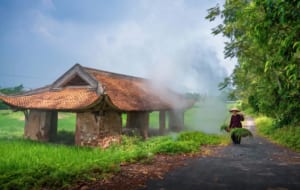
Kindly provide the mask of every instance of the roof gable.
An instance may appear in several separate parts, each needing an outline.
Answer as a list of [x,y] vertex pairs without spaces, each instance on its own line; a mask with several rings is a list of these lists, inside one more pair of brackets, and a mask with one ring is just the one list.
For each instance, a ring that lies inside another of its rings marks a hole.
[[92,85],[85,80],[79,75],[77,73],[75,74],[72,76],[71,76],[69,80],[62,84],[62,87],[73,86],[90,86]]
[[77,64],[74,65],[74,66],[65,73],[53,83],[51,88],[52,90],[59,89],[67,87],[84,87],[94,89],[98,89],[100,86],[99,81],[98,81],[91,75],[84,70],[81,65]]

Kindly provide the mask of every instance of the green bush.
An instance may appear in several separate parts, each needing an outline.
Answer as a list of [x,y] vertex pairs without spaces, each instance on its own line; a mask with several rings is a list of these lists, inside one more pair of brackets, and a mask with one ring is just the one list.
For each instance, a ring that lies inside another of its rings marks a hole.
[[264,116],[260,116],[255,119],[256,126],[257,128],[257,132],[260,134],[265,135],[269,135],[273,133],[275,132],[273,131],[277,129],[276,128],[273,124],[273,120],[271,118]]

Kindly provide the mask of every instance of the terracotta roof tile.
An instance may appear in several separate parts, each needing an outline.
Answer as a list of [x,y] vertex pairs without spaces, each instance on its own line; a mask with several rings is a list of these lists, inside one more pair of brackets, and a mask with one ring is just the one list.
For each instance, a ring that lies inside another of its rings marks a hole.
[[[176,106],[173,104],[181,105],[186,108],[192,106],[186,100],[186,99],[166,89],[160,89],[158,94],[155,90],[156,90],[149,80],[141,78],[134,77],[130,77],[123,75],[108,72],[85,68],[87,72],[93,75],[100,83],[105,88],[105,92],[110,98],[110,99],[115,106],[122,110],[131,111],[136,111],[159,110],[166,110],[174,108]],[[167,97],[174,100],[173,102],[169,101]]]
[[87,107],[91,105],[100,98],[96,93],[96,92],[89,89],[83,88],[65,88],[65,89],[54,91],[50,91],[50,90],[27,95],[9,96],[5,96],[1,95],[0,98],[6,103],[13,106],[28,109],[32,108],[39,109],[54,109],[67,110],[82,109]]

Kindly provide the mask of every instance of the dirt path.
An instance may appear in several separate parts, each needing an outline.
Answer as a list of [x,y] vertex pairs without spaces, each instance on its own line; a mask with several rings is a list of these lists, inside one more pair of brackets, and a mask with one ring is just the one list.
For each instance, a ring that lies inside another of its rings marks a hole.
[[[187,165],[172,171],[165,176],[163,180],[151,180],[146,183],[147,187],[143,190],[165,190],[200,189],[207,190],[211,189],[234,190],[300,190],[300,154],[295,153],[290,151],[285,148],[276,145],[256,135],[252,138],[243,138],[240,145],[231,145],[220,150],[218,154],[208,157],[202,157],[189,160]],[[255,130],[254,122],[251,118],[247,118],[245,126],[254,132]]]

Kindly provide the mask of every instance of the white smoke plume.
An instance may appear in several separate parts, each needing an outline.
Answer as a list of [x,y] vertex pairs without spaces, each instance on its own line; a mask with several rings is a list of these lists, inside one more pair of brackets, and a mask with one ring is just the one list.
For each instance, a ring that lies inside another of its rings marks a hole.
[[[7,77],[0,78],[0,85],[17,85],[22,84],[26,87],[37,88],[51,83],[68,69],[76,63],[89,67],[130,75],[147,78],[152,80],[159,84],[163,83],[174,90],[181,93],[190,92],[208,96],[215,96],[219,93],[217,87],[218,83],[231,73],[234,67],[230,60],[225,60],[223,55],[224,39],[219,36],[213,36],[210,29],[217,25],[204,19],[207,14],[207,10],[218,3],[223,4],[224,0],[201,1],[197,0],[157,0],[91,1],[85,2],[74,0],[59,1],[45,0],[40,2],[32,1],[20,4],[21,9],[5,12],[13,18],[8,22],[3,22],[2,30],[5,35],[5,41],[0,46],[5,52],[0,59],[1,63],[10,63],[0,65],[0,70],[6,72],[1,75],[11,73],[20,76],[31,76],[26,78],[18,78],[11,80]],[[211,108],[216,112],[218,105],[205,106],[200,104],[204,111]],[[7,46],[8,42],[14,48],[10,51],[19,56],[10,56]],[[218,100],[204,100],[209,104]],[[19,74],[22,67],[22,75]],[[202,112],[199,116],[205,116]],[[221,114],[213,114],[217,117]],[[1,10],[6,11],[5,7]]]

